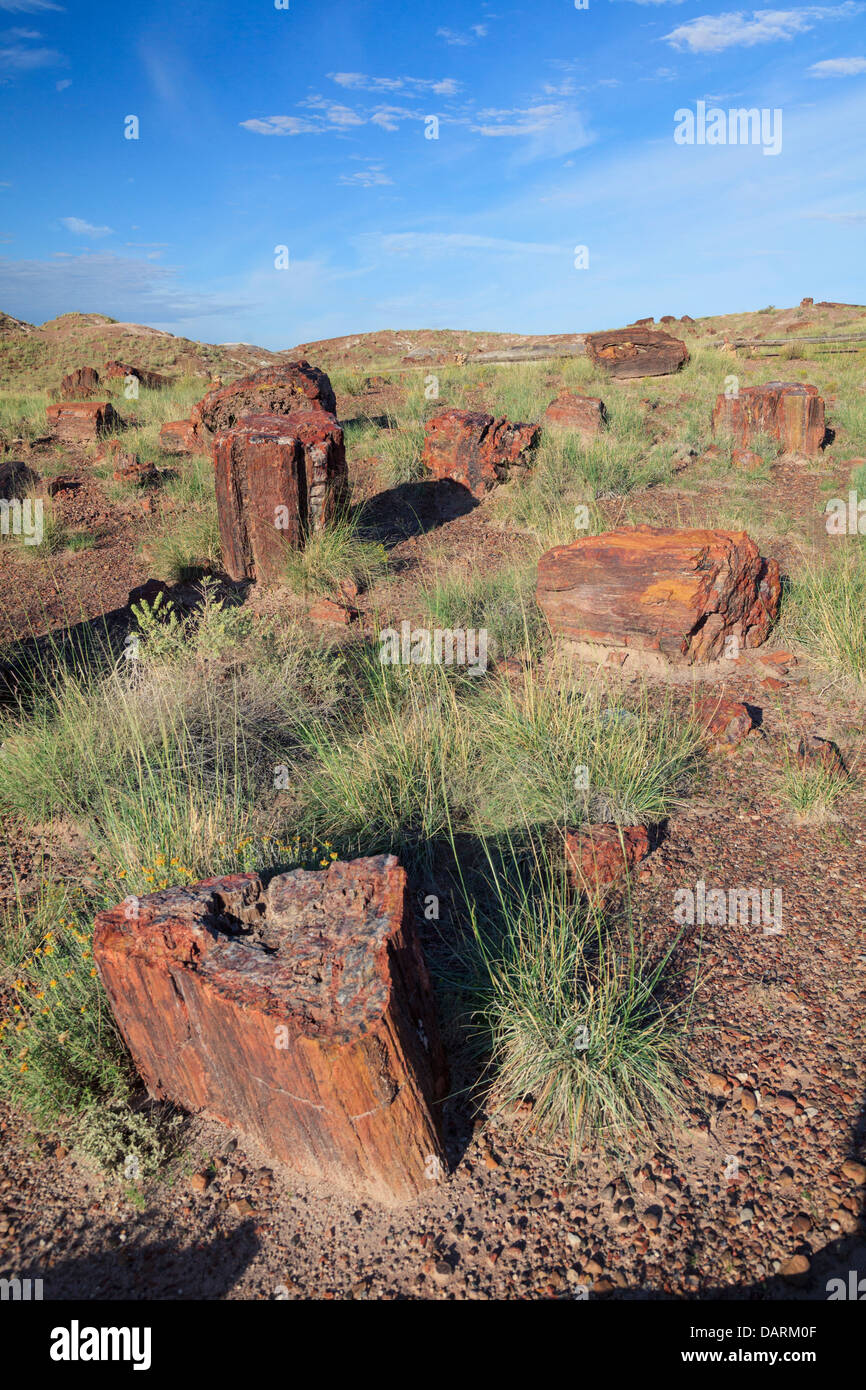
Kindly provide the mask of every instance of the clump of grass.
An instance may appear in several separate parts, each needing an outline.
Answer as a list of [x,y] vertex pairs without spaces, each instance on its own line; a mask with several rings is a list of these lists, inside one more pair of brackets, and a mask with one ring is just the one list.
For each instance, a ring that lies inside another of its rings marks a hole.
[[832,675],[851,679],[861,684],[866,680],[866,556],[861,545],[847,546],[843,541],[821,567],[811,563],[796,578],[792,578],[783,615],[783,629],[807,648],[815,659]]
[[476,573],[467,578],[439,573],[423,596],[433,625],[441,629],[486,632],[489,658],[494,660],[539,651],[546,631],[545,623],[534,599],[535,575],[533,570],[522,566],[507,566],[491,574]]
[[524,818],[531,824],[579,825],[586,820],[651,825],[667,815],[699,767],[700,732],[691,721],[682,717],[669,699],[656,706],[645,687],[627,701],[595,680],[582,688],[569,682],[555,667],[544,673],[528,668],[521,683],[500,682],[497,690],[483,695],[480,717],[485,782],[479,796],[490,824],[507,827]]
[[304,594],[332,594],[343,580],[351,580],[361,588],[367,588],[387,570],[387,557],[382,544],[364,539],[360,533],[357,515],[343,510],[333,517],[323,529],[307,536],[303,549],[296,550],[287,548],[285,567],[286,583],[296,592]]
[[512,844],[489,858],[486,895],[473,892],[467,904],[482,970],[483,1030],[489,1037],[489,1064],[496,1107],[509,1111],[531,1103],[525,1123],[542,1142],[563,1142],[572,1164],[587,1145],[629,1150],[637,1138],[664,1127],[680,1108],[686,1060],[687,1003],[670,1000],[670,964],[673,947],[654,961],[639,947],[628,920],[616,934],[597,907],[569,894],[563,873],[537,848],[521,861]]
[[392,420],[388,428],[381,431],[374,443],[382,463],[383,480],[386,486],[393,487],[420,481],[426,476],[426,470],[421,461],[425,431],[423,422],[409,418],[398,421]]
[[819,823],[828,820],[837,804],[850,789],[850,779],[840,770],[835,770],[816,761],[808,761],[802,764],[786,748],[786,761],[780,780],[780,794],[799,820]]
[[221,542],[216,511],[209,509],[189,512],[173,520],[171,526],[158,532],[146,540],[145,546],[158,574],[168,580],[183,582],[203,574],[211,573],[219,568],[221,556]]
[[0,926],[0,991],[8,1002],[0,1026],[0,1089],[8,1102],[21,1108],[47,1127],[62,1117],[78,1116],[97,1103],[123,1103],[131,1092],[133,1073],[97,977],[92,955],[92,926],[83,903],[62,886],[45,881],[37,896],[25,899],[19,894]]

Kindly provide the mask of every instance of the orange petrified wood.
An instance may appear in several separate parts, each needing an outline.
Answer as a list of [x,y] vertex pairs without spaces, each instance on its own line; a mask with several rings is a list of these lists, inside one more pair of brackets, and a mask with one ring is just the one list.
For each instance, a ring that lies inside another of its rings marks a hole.
[[389,1204],[409,1199],[446,1171],[437,1115],[446,1086],[446,1071],[424,959],[416,937],[406,875],[393,855],[332,864],[322,872],[297,870],[274,877],[266,887],[255,874],[241,874],[159,892],[97,915],[93,953],[120,1029],[150,1093],[238,1127],[306,1178],[323,1180]]
[[641,649],[692,662],[717,659],[725,655],[725,639],[733,637],[746,648],[763,643],[778,613],[781,589],[778,562],[763,559],[747,533],[716,530],[671,530],[639,525],[581,539],[543,554],[538,565],[537,600],[554,632],[577,641],[615,647]]

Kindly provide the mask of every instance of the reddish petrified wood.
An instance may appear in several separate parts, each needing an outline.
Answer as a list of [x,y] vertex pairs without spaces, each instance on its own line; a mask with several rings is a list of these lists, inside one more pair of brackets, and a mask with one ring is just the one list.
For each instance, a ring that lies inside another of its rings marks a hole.
[[393,855],[330,865],[323,873],[298,870],[274,877],[265,889],[255,874],[242,874],[157,893],[97,915],[93,954],[119,1026],[151,1094],[239,1127],[306,1178],[338,1184],[357,1195],[392,1203],[414,1197],[446,1170],[437,1117],[448,1079],[426,969],[415,931],[406,875]]
[[537,441],[540,427],[535,424],[513,423],[504,418],[495,418],[484,413],[449,409],[433,417],[427,422],[422,460],[436,480],[449,479],[464,486],[476,497],[480,497],[498,482],[506,479],[511,467],[528,467],[530,453]]
[[728,752],[738,745],[751,731],[754,726],[753,716],[745,704],[723,695],[711,695],[698,700],[695,706],[695,719],[705,733],[707,743],[712,750],[718,752]]
[[809,456],[818,455],[827,435],[824,403],[815,386],[801,383],[772,382],[763,385],[741,388],[736,396],[720,394],[717,398],[712,417],[713,431],[729,434],[740,449],[749,450],[758,435],[765,434],[778,441],[783,451],[797,452]]
[[564,391],[547,407],[542,422],[545,428],[577,433],[582,439],[590,441],[598,436],[607,421],[607,413],[603,401],[599,398],[584,396]]
[[649,854],[650,847],[648,832],[644,826],[622,827],[609,823],[586,826],[577,831],[565,831],[566,868],[569,882],[574,889],[593,895],[616,880]]
[[110,359],[104,365],[104,374],[107,378],[130,377],[135,377],[139,383],[149,389],[160,389],[169,384],[170,378],[145,368],[123,363],[116,359]]
[[161,426],[159,434],[159,446],[164,452],[177,455],[185,454],[208,453],[210,449],[210,442],[199,432],[198,427],[188,420],[166,422]]
[[50,431],[56,438],[70,442],[85,442],[95,440],[122,423],[109,401],[96,402],[68,402],[51,404],[47,408],[47,418]]
[[313,367],[305,360],[265,368],[256,373],[210,391],[194,406],[190,417],[193,424],[214,434],[228,430],[245,415],[264,414],[289,415],[305,411],[317,411],[336,416],[336,400],[329,378],[319,369]]
[[796,762],[803,771],[822,771],[832,776],[844,779],[848,775],[845,763],[837,744],[832,740],[823,738],[814,734],[807,734],[799,740],[796,751]]
[[234,428],[217,435],[214,445],[215,486],[224,566],[232,580],[254,579],[261,583],[280,583],[284,578],[286,550],[302,548],[308,535],[325,527],[346,494],[348,486],[343,431],[331,415],[307,411],[287,416],[263,414],[243,417]]
[[660,652],[667,657],[703,662],[725,655],[725,638],[734,637],[746,648],[763,643],[778,613],[781,590],[778,562],[763,560],[747,533],[709,530],[671,530],[638,525],[578,540],[545,553],[538,564],[537,600],[554,631],[577,641]]
[[64,376],[60,384],[60,394],[63,399],[69,401],[79,400],[92,395],[99,385],[99,372],[90,366],[76,369]]
[[662,331],[640,326],[633,326],[622,330],[593,333],[586,336],[586,355],[597,365],[604,367],[614,379],[625,379],[676,373],[689,358],[688,350],[683,342]]

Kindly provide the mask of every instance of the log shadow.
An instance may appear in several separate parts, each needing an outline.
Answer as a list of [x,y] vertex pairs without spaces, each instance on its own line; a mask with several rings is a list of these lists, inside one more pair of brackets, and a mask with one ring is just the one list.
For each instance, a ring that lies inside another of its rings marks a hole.
[[467,488],[449,479],[400,484],[377,494],[359,507],[358,515],[361,531],[367,539],[380,543],[388,549],[412,537],[425,534],[472,512],[480,503]]
[[216,1235],[209,1243],[184,1247],[174,1240],[119,1239],[119,1231],[128,1227],[129,1222],[117,1222],[114,1235],[110,1226],[101,1233],[106,1242],[101,1249],[66,1258],[46,1268],[33,1261],[16,1272],[19,1278],[42,1279],[44,1301],[103,1301],[218,1300],[227,1297],[263,1247],[253,1220],[245,1220],[229,1233]]

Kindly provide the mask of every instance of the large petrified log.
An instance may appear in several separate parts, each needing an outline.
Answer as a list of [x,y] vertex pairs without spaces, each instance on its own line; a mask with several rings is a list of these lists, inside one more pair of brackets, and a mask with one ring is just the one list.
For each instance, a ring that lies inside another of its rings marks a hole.
[[436,480],[449,479],[464,486],[475,496],[480,497],[498,482],[506,480],[512,467],[528,467],[530,453],[537,441],[540,427],[536,424],[512,423],[503,417],[497,418],[478,412],[448,409],[430,418],[426,427],[422,460]]
[[49,429],[54,437],[67,442],[78,443],[96,440],[121,423],[111,403],[106,401],[54,403],[48,406],[46,412]]
[[737,395],[720,394],[717,398],[712,417],[713,432],[728,434],[739,448],[749,450],[759,434],[765,434],[778,441],[784,451],[796,452],[809,456],[816,456],[823,446],[827,433],[825,421],[825,405],[815,386],[803,383],[770,382],[762,385],[741,388]]
[[635,325],[626,329],[588,334],[586,338],[586,354],[596,364],[605,368],[614,379],[624,379],[675,373],[690,357],[684,342],[663,331]]
[[640,525],[580,539],[545,553],[538,563],[537,599],[553,630],[576,641],[660,652],[668,658],[704,661],[724,656],[726,639],[732,637],[747,648],[763,643],[778,613],[781,588],[777,561],[763,559],[748,534],[715,530],[671,530]]
[[100,378],[97,370],[92,367],[83,367],[74,370],[62,378],[60,385],[60,394],[63,400],[72,401],[91,396],[98,387]]
[[224,567],[233,580],[254,579],[261,583],[279,583],[284,577],[286,548],[302,548],[308,535],[325,527],[347,492],[347,473],[343,433],[335,418],[320,411],[304,411],[286,416],[270,414],[246,415],[232,428],[218,434],[214,444],[215,485]]
[[566,390],[561,392],[557,398],[549,405],[542,419],[542,423],[546,429],[578,434],[584,441],[590,442],[599,435],[607,420],[607,412],[603,401],[598,398],[571,393]]
[[425,963],[415,932],[406,874],[393,855],[332,864],[323,872],[296,870],[273,878],[265,889],[256,874],[241,874],[159,892],[97,915],[93,954],[119,1026],[151,1094],[236,1126],[307,1178],[335,1184],[390,1204],[413,1197],[446,1171],[437,1115],[448,1081]]
[[316,411],[336,415],[336,399],[329,379],[326,374],[303,359],[296,362],[270,366],[230,384],[211,390],[193,407],[190,418],[193,424],[214,434],[228,430],[243,416],[263,413],[287,415],[304,411]]

